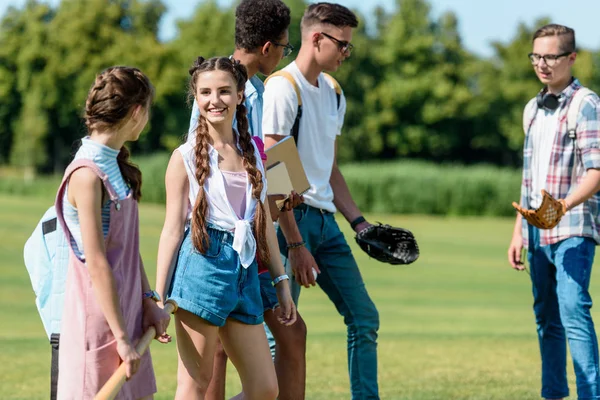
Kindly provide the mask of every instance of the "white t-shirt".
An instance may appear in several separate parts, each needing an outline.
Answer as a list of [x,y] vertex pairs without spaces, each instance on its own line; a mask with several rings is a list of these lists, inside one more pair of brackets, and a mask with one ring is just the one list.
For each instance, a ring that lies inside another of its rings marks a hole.
[[532,156],[531,160],[532,182],[532,188],[529,201],[531,208],[538,208],[541,204],[542,200],[541,189],[547,189],[546,184],[553,144],[555,140],[558,127],[558,118],[559,110],[549,111],[542,108],[538,108],[537,113],[530,129],[532,144]]
[[[299,128],[298,147],[300,158],[311,186],[308,192],[304,194],[305,203],[311,206],[324,209],[333,212],[337,211],[333,202],[334,196],[330,183],[330,179],[335,155],[335,139],[341,134],[346,108],[346,102],[343,92],[340,98],[340,105],[338,109],[336,92],[333,83],[321,73],[318,78],[318,87],[309,83],[299,70],[294,61],[283,69],[292,74],[299,88],[303,105]],[[296,93],[291,83],[283,77],[277,76],[270,79],[265,87],[264,98],[262,130],[264,135],[274,134],[278,135],[289,136],[295,120],[298,108],[298,102]]]

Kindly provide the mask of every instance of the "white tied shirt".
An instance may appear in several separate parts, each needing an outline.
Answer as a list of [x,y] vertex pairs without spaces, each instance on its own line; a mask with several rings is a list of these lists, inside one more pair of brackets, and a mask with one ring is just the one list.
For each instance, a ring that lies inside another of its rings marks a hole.
[[[252,225],[257,205],[257,201],[252,194],[253,188],[248,179],[246,186],[246,206],[243,218],[239,218],[231,206],[226,193],[224,178],[218,166],[219,153],[209,143],[209,157],[210,173],[205,182],[204,187],[208,204],[207,217],[209,223],[222,229],[234,232],[234,237],[232,247],[238,253],[241,265],[245,268],[249,267],[254,260],[257,248],[256,241],[253,234]],[[182,145],[177,149],[182,155],[189,182],[189,192],[188,221],[190,221],[193,207],[200,189],[196,176],[196,168],[194,146],[188,142]],[[261,202],[265,200],[267,189],[266,177],[258,149],[252,140],[256,159],[256,166],[262,174],[263,180],[263,189],[261,193]]]
[[538,108],[537,113],[531,127],[532,153],[531,165],[532,177],[532,187],[530,201],[531,208],[538,208],[541,204],[542,200],[541,189],[547,189],[546,184],[553,144],[555,140],[558,127],[558,117],[559,113],[558,109],[553,111],[546,110],[542,108]]
[[[300,121],[298,139],[298,151],[309,182],[311,186],[308,192],[304,194],[305,203],[311,206],[335,212],[336,208],[333,202],[334,196],[330,183],[330,179],[335,155],[335,142],[342,129],[346,107],[346,102],[343,92],[340,98],[340,104],[338,109],[336,93],[333,84],[321,73],[318,78],[318,87],[310,84],[297,67],[297,63],[293,62],[283,69],[292,74],[300,91],[302,102],[302,115]],[[298,101],[296,93],[291,83],[283,77],[275,76],[269,80],[265,88],[264,98],[262,131],[264,135],[274,134],[285,136],[289,136],[295,121],[298,108]]]

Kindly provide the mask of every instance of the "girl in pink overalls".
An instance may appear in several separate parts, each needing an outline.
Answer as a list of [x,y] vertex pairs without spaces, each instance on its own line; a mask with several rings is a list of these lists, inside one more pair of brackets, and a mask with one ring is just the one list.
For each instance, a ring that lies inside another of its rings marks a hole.
[[150,288],[139,253],[139,227],[137,203],[141,195],[141,174],[138,168],[129,162],[129,154],[123,143],[136,140],[148,121],[148,114],[153,95],[153,89],[147,77],[136,68],[112,67],[98,75],[88,94],[85,110],[85,120],[89,133],[66,172],[57,197],[57,214],[70,242],[70,255],[60,340],[58,398],[71,400],[92,399],[122,362],[126,364],[127,381],[118,395],[120,399],[150,399],[157,390],[150,355],[140,356],[133,347],[148,326],[154,325],[158,333],[157,339],[165,344],[171,339],[165,332],[170,318],[155,302],[158,298]]

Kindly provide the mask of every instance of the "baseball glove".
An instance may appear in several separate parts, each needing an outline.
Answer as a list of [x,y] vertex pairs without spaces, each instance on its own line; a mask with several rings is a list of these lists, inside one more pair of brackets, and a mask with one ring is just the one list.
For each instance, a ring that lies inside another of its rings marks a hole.
[[558,224],[567,211],[566,203],[564,199],[557,200],[544,190],[541,190],[543,198],[541,205],[536,210],[523,208],[515,202],[512,203],[513,207],[526,219],[529,224],[541,229],[552,229]]
[[379,223],[376,225],[372,225],[359,232],[355,237],[356,241],[363,251],[376,260],[394,265],[407,264],[413,263],[419,256],[419,249],[416,240],[411,232],[405,229],[393,227],[389,225],[383,225]]

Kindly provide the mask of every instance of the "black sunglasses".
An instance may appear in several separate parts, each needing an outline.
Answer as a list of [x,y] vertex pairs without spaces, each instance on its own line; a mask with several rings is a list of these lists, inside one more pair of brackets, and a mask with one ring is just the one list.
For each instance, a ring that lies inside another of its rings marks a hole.
[[287,57],[288,56],[293,52],[294,48],[290,43],[286,44],[282,44],[274,41],[271,41],[269,42],[276,46],[280,46],[284,48],[283,51],[283,57]]
[[351,53],[355,46],[351,43],[346,41],[342,41],[326,33],[322,32],[319,33],[328,38],[336,43],[341,53]]

